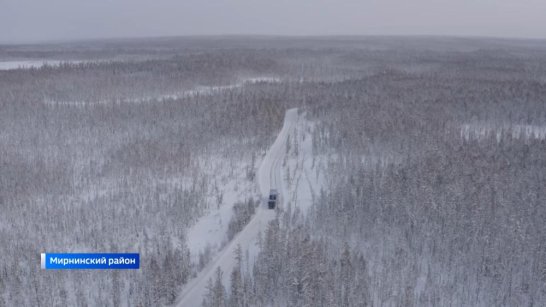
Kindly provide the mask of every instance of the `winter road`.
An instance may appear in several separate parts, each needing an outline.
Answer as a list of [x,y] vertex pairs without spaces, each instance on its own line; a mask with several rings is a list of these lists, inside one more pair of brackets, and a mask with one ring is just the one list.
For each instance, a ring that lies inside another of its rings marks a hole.
[[[236,263],[234,256],[234,252],[238,245],[241,245],[243,251],[254,248],[250,244],[254,244],[256,238],[260,232],[264,232],[268,224],[275,216],[275,210],[269,210],[263,202],[257,210],[253,218],[239,234],[221,250],[213,260],[199,273],[197,277],[191,280],[185,285],[176,305],[192,307],[197,306],[201,306],[206,289],[208,280],[215,277],[215,272],[218,267],[224,272],[223,279],[225,285],[229,284],[229,277]],[[266,154],[259,168],[257,177],[260,191],[263,198],[267,197],[271,188],[277,188],[280,192],[280,198],[277,204],[282,207],[283,201],[283,196],[287,190],[282,180],[282,163],[286,150],[286,142],[293,129],[296,124],[298,116],[297,109],[291,109],[286,112],[283,126],[275,141]]]

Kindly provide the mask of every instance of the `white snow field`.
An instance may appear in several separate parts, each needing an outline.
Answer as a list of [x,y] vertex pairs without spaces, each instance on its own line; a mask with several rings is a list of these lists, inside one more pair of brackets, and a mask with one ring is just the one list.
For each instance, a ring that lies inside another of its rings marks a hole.
[[[91,101],[81,100],[67,101],[51,99],[46,97],[43,101],[45,105],[53,107],[58,106],[64,106],[81,107],[97,105],[104,105],[114,103],[120,104],[123,103],[135,104],[148,103],[153,103],[158,101],[171,99],[173,100],[192,97],[203,96],[210,96],[218,94],[225,91],[239,89],[243,88],[245,86],[260,83],[279,83],[283,81],[282,79],[277,77],[260,76],[258,77],[249,77],[239,78],[234,84],[220,85],[198,86],[188,89],[156,95],[140,97],[128,97],[113,99],[108,99]],[[11,64],[11,66],[7,65],[5,67],[13,67],[10,69],[17,69],[17,64]],[[31,66],[27,67],[23,65],[22,68],[40,67],[42,66]],[[7,62],[0,62],[0,70],[2,70],[2,64]],[[51,67],[54,64],[48,63]],[[57,65],[61,65],[60,61]]]
[[[228,243],[228,226],[233,214],[233,204],[246,201],[250,194],[253,196],[257,194],[257,188],[255,182],[249,181],[246,177],[245,168],[249,166],[239,160],[239,163],[228,160],[220,156],[216,157],[208,156],[204,158],[199,158],[199,163],[200,171],[207,173],[210,177],[214,179],[205,201],[210,204],[209,212],[205,214],[193,225],[187,230],[187,246],[191,252],[192,262],[197,265],[199,262],[200,254],[205,254],[208,248],[212,260],[217,253]],[[220,194],[222,201],[217,201]]]
[[59,60],[45,59],[39,60],[12,60],[4,61],[0,60],[0,70],[10,70],[29,69],[34,68],[38,69],[44,67],[44,66],[57,67],[63,64],[78,64],[83,63],[94,62],[89,60]]
[[55,66],[59,66],[61,63],[61,61],[55,60],[22,60],[20,61],[0,61],[0,70],[12,70],[23,69],[38,68],[42,67],[46,65]]
[[[268,224],[275,216],[275,210],[268,209],[263,201],[252,219],[244,229],[222,250],[215,257],[199,274],[184,287],[176,305],[179,306],[201,306],[206,289],[208,280],[214,277],[215,271],[218,267],[224,272],[223,279],[223,284],[229,286],[229,277],[236,263],[234,256],[234,252],[239,244],[243,251],[255,250],[256,240],[259,234],[265,230]],[[279,206],[283,204],[283,196],[287,190],[282,179],[281,169],[286,150],[286,143],[295,126],[298,119],[297,109],[291,109],[286,112],[283,126],[275,141],[263,159],[258,171],[257,177],[259,186],[259,190],[264,198],[267,196],[271,188],[277,188],[280,192]]]
[[[289,146],[283,162],[284,168],[283,180],[286,185],[284,193],[284,210],[291,212],[297,208],[301,214],[306,215],[314,202],[320,191],[326,184],[325,172],[327,164],[331,157],[324,155],[318,155],[313,152],[313,147],[312,132],[315,128],[315,123],[306,119],[305,112],[298,117],[297,123],[293,131],[289,137]],[[290,208],[285,207],[290,206]]]
[[461,126],[460,137],[466,141],[475,139],[478,140],[493,136],[495,136],[498,143],[504,137],[509,136],[514,139],[534,140],[542,140],[546,139],[546,126],[542,125],[511,124],[498,124],[496,125],[492,123],[475,123],[471,124],[465,124]]

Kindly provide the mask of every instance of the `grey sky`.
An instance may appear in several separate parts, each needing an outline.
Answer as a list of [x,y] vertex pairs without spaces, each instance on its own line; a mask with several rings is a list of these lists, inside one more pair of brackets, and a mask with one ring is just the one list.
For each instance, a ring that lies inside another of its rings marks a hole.
[[338,34],[355,35],[448,35],[546,38],[546,0],[362,0],[358,1],[344,0],[123,0],[0,0],[0,42],[19,42],[97,38],[224,34],[307,35],[334,35]]

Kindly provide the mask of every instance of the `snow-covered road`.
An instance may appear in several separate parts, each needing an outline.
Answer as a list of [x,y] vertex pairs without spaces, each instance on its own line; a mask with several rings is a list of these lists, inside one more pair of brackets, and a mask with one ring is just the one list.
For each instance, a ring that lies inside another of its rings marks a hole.
[[[275,216],[275,211],[267,209],[264,201],[257,210],[255,215],[245,228],[222,250],[218,254],[199,274],[184,287],[176,305],[192,307],[201,306],[206,289],[207,284],[209,279],[214,278],[215,270],[219,267],[224,273],[223,277],[224,285],[229,285],[229,277],[236,263],[234,256],[234,252],[238,245],[241,245],[243,251],[256,249],[254,245],[257,237],[260,232],[264,232],[268,224]],[[270,189],[275,188],[280,191],[279,205],[282,206],[283,198],[287,189],[284,185],[282,178],[282,163],[286,150],[287,139],[292,132],[298,119],[297,109],[291,109],[286,112],[283,126],[274,143],[265,156],[259,168],[257,177],[260,191],[263,198],[267,197]]]

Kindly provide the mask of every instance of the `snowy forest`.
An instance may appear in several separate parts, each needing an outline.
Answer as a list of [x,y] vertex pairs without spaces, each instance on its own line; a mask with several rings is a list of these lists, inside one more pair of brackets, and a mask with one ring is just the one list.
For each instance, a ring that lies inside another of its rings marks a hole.
[[[362,37],[269,38],[260,37],[183,38],[118,40],[32,45],[0,45],[0,306],[182,306],[193,282],[210,270],[201,304],[206,307],[299,306],[546,306],[546,42],[533,40]],[[257,184],[261,163],[283,127],[286,111],[297,107],[297,121],[283,145],[283,158],[279,166],[283,181],[282,202],[250,248],[237,246],[233,254],[224,252],[266,206]],[[141,258],[140,270],[41,270],[40,252],[138,252]],[[227,272],[214,265],[227,256],[236,264]]]

